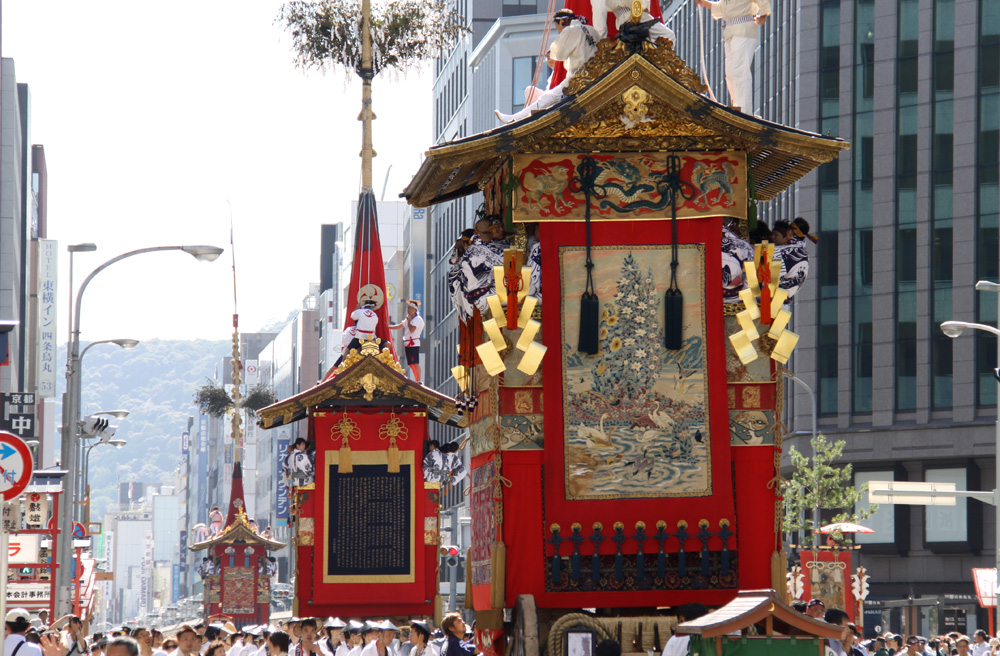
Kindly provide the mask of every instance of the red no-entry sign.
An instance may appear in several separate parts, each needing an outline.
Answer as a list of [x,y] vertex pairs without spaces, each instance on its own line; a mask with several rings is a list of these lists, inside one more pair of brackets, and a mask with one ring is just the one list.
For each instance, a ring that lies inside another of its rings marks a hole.
[[0,491],[5,502],[19,496],[30,482],[33,471],[33,464],[31,452],[24,440],[9,432],[0,432]]

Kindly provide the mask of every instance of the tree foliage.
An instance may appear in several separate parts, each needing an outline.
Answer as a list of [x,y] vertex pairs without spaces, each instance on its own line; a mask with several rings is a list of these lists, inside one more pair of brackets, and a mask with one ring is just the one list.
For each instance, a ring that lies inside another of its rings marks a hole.
[[[448,48],[465,33],[470,31],[465,25],[465,19],[455,11],[446,0],[389,0],[372,4],[371,23],[373,70],[375,74],[387,69],[402,71]],[[296,66],[324,70],[332,66],[360,73],[362,48],[361,31],[361,4],[359,0],[294,0],[283,5],[277,19],[292,34]]]
[[[223,416],[233,408],[234,402],[223,386],[208,378],[206,383],[197,389],[194,395],[194,402],[202,413],[217,418]],[[241,408],[255,412],[273,403],[277,400],[273,392],[261,384],[259,384],[248,391],[247,395],[242,399]]]
[[867,483],[855,489],[852,479],[852,468],[850,464],[838,465],[834,464],[842,455],[846,442],[842,440],[830,442],[821,434],[811,441],[814,455],[811,459],[792,447],[789,453],[794,472],[791,479],[784,487],[784,525],[786,531],[819,530],[812,520],[812,510],[817,507],[823,510],[839,511],[829,522],[857,522],[871,516],[877,509],[876,505],[864,505],[867,495]]

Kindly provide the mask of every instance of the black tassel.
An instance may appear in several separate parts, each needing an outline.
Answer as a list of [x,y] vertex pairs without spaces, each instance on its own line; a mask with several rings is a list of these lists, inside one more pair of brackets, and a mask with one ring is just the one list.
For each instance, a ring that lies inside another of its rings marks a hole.
[[585,204],[586,244],[586,260],[587,278],[585,290],[581,298],[581,307],[578,351],[590,355],[596,355],[599,351],[599,301],[593,281],[592,272],[594,265],[591,255],[591,241],[590,200],[597,186],[596,181],[599,174],[599,170],[594,159],[590,157],[585,157],[577,168],[578,176],[573,181],[584,194]]
[[599,353],[599,301],[596,294],[588,291],[583,294],[581,300],[579,341],[578,348],[579,352],[593,355]]
[[665,293],[664,303],[665,313],[664,336],[665,334],[665,348],[673,350],[678,350],[682,348],[683,338],[683,297],[679,289],[676,290],[668,289]]
[[679,265],[679,243],[676,211],[678,194],[687,199],[693,198],[695,191],[691,184],[681,179],[681,161],[677,155],[669,155],[667,159],[666,174],[671,204],[671,240],[672,250],[670,286],[665,294],[664,305],[664,344],[666,349],[679,350],[683,345],[683,297],[677,281],[677,269]]

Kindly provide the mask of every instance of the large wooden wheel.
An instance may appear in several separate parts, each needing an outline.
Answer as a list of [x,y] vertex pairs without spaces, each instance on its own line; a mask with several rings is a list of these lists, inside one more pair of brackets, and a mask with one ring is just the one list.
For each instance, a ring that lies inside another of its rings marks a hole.
[[536,607],[533,596],[529,594],[525,594],[517,596],[514,611],[514,622],[508,642],[505,656],[540,656],[540,648],[538,632],[538,621]]

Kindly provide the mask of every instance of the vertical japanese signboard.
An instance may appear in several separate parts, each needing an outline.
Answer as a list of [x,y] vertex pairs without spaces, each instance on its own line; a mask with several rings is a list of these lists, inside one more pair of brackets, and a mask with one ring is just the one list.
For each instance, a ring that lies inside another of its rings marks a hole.
[[279,525],[287,525],[289,508],[288,490],[285,477],[283,470],[283,464],[288,454],[288,448],[290,443],[290,439],[286,433],[282,432],[277,439],[277,458],[275,458],[276,476],[276,523]]
[[58,244],[56,240],[39,240],[38,316],[37,337],[38,348],[37,377],[37,394],[44,398],[51,398],[56,395],[57,353],[56,330],[57,312],[57,274]]

